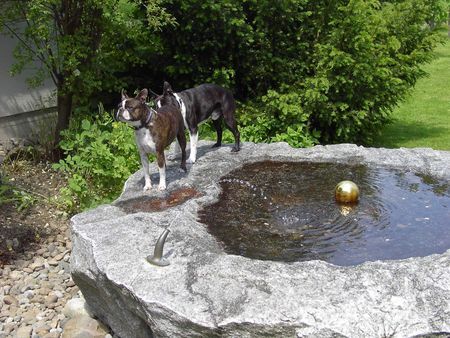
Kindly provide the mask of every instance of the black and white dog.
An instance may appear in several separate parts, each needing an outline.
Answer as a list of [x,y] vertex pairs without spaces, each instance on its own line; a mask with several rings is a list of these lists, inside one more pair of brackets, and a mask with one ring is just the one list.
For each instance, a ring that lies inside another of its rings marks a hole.
[[166,190],[166,172],[164,150],[177,138],[182,154],[181,163],[181,167],[186,173],[186,140],[184,130],[184,122],[179,108],[177,103],[167,105],[155,110],[147,106],[146,101],[148,94],[148,90],[144,89],[134,98],[129,98],[123,90],[122,93],[122,100],[115,115],[116,120],[127,123],[135,129],[135,137],[143,168],[145,180],[144,191],[149,190],[152,186],[150,178],[148,156],[149,153],[156,153],[160,177],[158,190]]
[[226,89],[214,84],[203,84],[196,87],[182,91],[178,93],[174,93],[169,83],[164,81],[163,94],[159,96],[156,95],[155,102],[157,107],[161,107],[170,104],[179,106],[184,120],[184,126],[188,129],[190,136],[190,155],[187,163],[195,163],[197,154],[198,128],[200,123],[211,117],[217,134],[217,141],[212,147],[217,147],[221,146],[222,138],[222,117],[226,125],[234,135],[235,144],[231,151],[236,152],[240,150],[240,135],[234,114],[236,107],[235,101],[231,92]]

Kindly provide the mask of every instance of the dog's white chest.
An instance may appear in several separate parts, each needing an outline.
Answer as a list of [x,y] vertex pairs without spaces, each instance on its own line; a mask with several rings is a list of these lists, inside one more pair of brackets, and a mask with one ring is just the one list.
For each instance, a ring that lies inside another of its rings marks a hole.
[[135,135],[137,144],[139,148],[143,150],[146,153],[154,153],[156,152],[156,148],[155,143],[152,136],[147,128],[142,128],[137,131]]

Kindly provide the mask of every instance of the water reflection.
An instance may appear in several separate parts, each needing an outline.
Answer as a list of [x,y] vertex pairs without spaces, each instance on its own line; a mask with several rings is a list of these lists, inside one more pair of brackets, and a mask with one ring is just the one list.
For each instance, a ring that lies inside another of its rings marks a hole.
[[[443,252],[450,247],[450,191],[448,183],[418,174],[390,169],[375,168],[359,165],[345,165],[333,163],[288,163],[266,161],[246,165],[241,169],[232,172],[221,180],[222,192],[217,203],[204,207],[200,213],[200,221],[208,225],[209,231],[219,239],[227,252],[253,258],[288,261],[319,259],[341,265],[354,265],[368,260],[405,258]],[[358,204],[352,206],[335,204],[334,188],[341,180],[351,180],[359,186],[361,196]]]

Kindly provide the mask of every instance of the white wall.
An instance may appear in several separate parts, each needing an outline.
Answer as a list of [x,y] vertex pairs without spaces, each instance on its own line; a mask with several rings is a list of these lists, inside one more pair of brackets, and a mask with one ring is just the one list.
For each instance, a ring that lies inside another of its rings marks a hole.
[[50,79],[44,83],[42,87],[30,89],[26,82],[27,75],[32,73],[29,71],[25,71],[21,74],[12,77],[9,73],[14,60],[13,53],[17,41],[6,35],[0,34],[0,142],[5,142],[12,138],[19,138],[36,139],[38,134],[42,134],[42,130],[37,130],[43,128],[47,130],[53,129],[56,114],[55,113],[56,101],[54,84]]

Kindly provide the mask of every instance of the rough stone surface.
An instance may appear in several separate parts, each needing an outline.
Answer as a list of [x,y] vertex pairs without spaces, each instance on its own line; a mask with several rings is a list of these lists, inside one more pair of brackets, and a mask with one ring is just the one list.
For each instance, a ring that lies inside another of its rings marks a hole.
[[[239,153],[231,153],[229,147],[210,149],[211,143],[201,142],[198,161],[188,168],[188,175],[177,172],[178,162],[169,162],[167,174],[168,192],[183,187],[195,188],[204,195],[164,211],[149,213],[139,212],[126,214],[119,206],[121,202],[146,195],[164,196],[167,192],[142,192],[143,178],[142,170],[130,177],[118,201],[72,217],[73,247],[71,261],[72,277],[82,292],[92,312],[121,337],[258,337],[265,336],[300,337],[411,337],[425,334],[450,332],[450,251],[425,257],[391,261],[368,262],[352,267],[341,267],[319,261],[289,263],[253,260],[244,257],[225,254],[220,245],[197,220],[197,211],[203,205],[215,201],[220,191],[218,178],[247,162],[264,160],[342,162],[366,163],[373,166],[388,166],[400,169],[418,171],[450,181],[450,153],[428,149],[371,149],[348,144],[316,147],[305,149],[294,149],[283,143],[271,144],[244,143]],[[171,230],[164,248],[165,257],[171,264],[166,267],[157,267],[149,264],[145,258],[152,253],[156,241],[166,225]],[[151,165],[152,179],[155,183],[158,178],[156,165]]]

